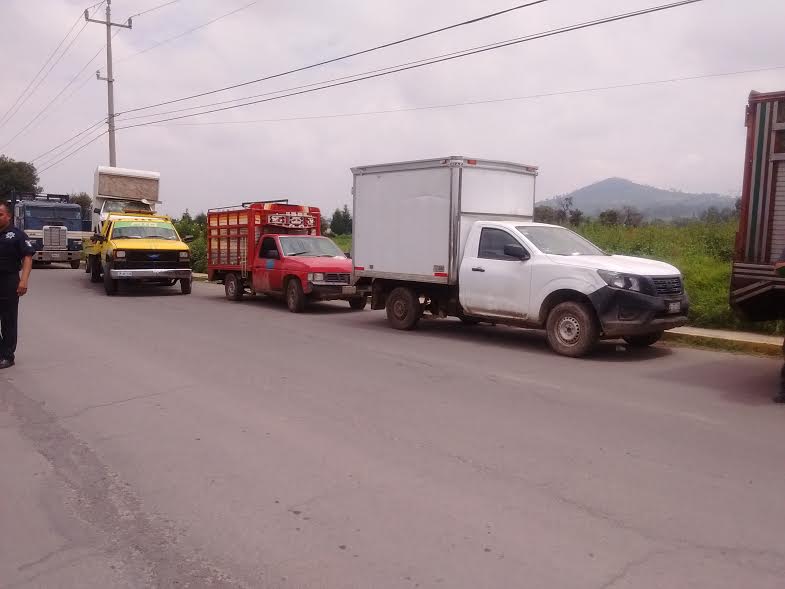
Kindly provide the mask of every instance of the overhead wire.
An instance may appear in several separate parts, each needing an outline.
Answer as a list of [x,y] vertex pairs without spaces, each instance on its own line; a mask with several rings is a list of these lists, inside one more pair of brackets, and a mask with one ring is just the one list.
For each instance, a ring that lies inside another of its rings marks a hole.
[[528,100],[551,97],[622,89],[723,77],[733,76],[781,70],[785,70],[785,65],[770,67],[706,74],[643,81],[594,87],[546,92],[534,94],[432,105],[394,108],[379,110],[306,116],[226,121],[213,121],[161,124],[151,125],[161,127],[186,126],[204,126],[282,122],[356,117],[417,111],[422,111]]
[[521,4],[499,11],[438,28],[404,38],[326,60],[251,80],[188,96],[122,111],[118,115],[157,107],[214,94],[304,71],[394,46],[460,27],[479,22],[514,11],[544,3],[549,0],[534,0],[526,3]]
[[[15,116],[24,105],[35,93],[51,72],[64,57],[79,37],[86,27],[87,23],[85,23],[55,61],[39,80],[38,77],[55,56],[81,20],[83,15],[80,14],[70,28],[65,36],[46,60],[42,66],[13,104],[4,114],[0,121],[0,129],[4,126]],[[95,8],[98,10],[105,0],[100,1],[86,9],[88,10]],[[35,84],[32,90],[29,89]]]
[[357,75],[351,79],[338,81],[338,78],[325,81],[318,87],[295,90],[281,95],[251,101],[241,104],[211,109],[195,113],[185,114],[158,120],[138,123],[117,127],[116,130],[132,128],[220,112],[278,100],[328,89],[428,66],[531,41],[614,22],[652,13],[696,3],[704,0],[681,0],[681,1],[580,23],[526,36],[443,55],[418,62],[385,68],[384,71],[374,70]]

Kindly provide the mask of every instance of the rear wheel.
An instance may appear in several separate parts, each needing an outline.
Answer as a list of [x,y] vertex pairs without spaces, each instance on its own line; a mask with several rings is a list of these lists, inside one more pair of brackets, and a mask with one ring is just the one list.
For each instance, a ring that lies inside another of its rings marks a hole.
[[100,262],[96,256],[90,256],[88,259],[88,264],[90,267],[90,278],[92,283],[97,283],[101,282],[101,269]]
[[286,300],[288,309],[294,313],[299,313],[303,311],[305,307],[305,297],[300,280],[297,278],[292,278],[287,282],[286,289]]
[[118,281],[111,278],[111,270],[107,267],[104,272],[103,282],[104,280],[105,291],[108,296],[112,296],[116,294],[118,289]]
[[192,290],[192,278],[183,278],[179,279],[181,290],[181,294],[186,295],[191,294]]
[[388,296],[386,302],[387,319],[393,328],[401,330],[410,330],[414,328],[422,315],[422,307],[416,294],[412,289],[405,287],[396,287]]
[[70,267],[73,269],[79,269],[80,267],[80,260],[72,260],[70,263]]
[[349,304],[351,309],[359,311],[364,309],[367,303],[367,296],[360,296],[349,299]]
[[599,338],[599,328],[592,309],[587,305],[582,303],[569,301],[557,305],[549,314],[546,326],[547,339],[551,348],[559,354],[571,357],[579,357],[588,354],[595,346]]
[[623,338],[629,346],[641,348],[650,346],[658,342],[662,337],[664,332],[662,331],[652,333],[643,335],[629,336]]
[[240,301],[243,297],[243,287],[240,281],[236,275],[229,273],[224,280],[226,298],[233,301]]

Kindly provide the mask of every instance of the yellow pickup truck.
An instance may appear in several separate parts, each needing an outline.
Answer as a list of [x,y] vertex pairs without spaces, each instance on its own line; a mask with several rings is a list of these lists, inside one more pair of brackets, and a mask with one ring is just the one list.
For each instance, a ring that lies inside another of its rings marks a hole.
[[83,248],[87,262],[86,267],[92,283],[103,282],[107,296],[117,293],[119,281],[141,281],[171,286],[179,281],[182,294],[191,294],[192,276],[190,250],[186,242],[192,240],[191,236],[180,237],[169,217],[138,211],[121,213],[111,213],[102,224],[100,231],[84,242]]

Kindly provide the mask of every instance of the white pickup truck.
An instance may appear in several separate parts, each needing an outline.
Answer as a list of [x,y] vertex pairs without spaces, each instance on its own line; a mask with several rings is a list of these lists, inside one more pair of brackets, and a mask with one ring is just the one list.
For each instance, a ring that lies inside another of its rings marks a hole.
[[436,317],[456,316],[466,323],[486,322],[545,329],[550,347],[559,354],[576,357],[589,353],[601,338],[624,338],[631,346],[647,346],[656,342],[665,330],[686,324],[689,303],[679,270],[668,264],[647,259],[606,254],[590,242],[566,228],[532,222],[536,167],[456,156],[437,159],[353,168],[354,222],[352,255],[356,288],[371,294],[371,309],[386,309],[389,324],[398,329],[413,329],[425,311]]

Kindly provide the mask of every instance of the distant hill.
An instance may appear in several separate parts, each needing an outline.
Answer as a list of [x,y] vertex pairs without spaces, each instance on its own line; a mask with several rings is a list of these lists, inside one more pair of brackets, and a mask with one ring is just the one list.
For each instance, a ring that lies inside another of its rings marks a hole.
[[597,216],[601,211],[609,209],[620,209],[626,206],[636,207],[647,219],[658,219],[668,220],[676,218],[697,217],[711,206],[721,209],[734,207],[736,198],[713,193],[689,193],[663,189],[635,183],[624,178],[609,178],[560,196],[536,203],[557,206],[560,199],[567,197],[573,197],[573,207],[582,211],[588,216]]

